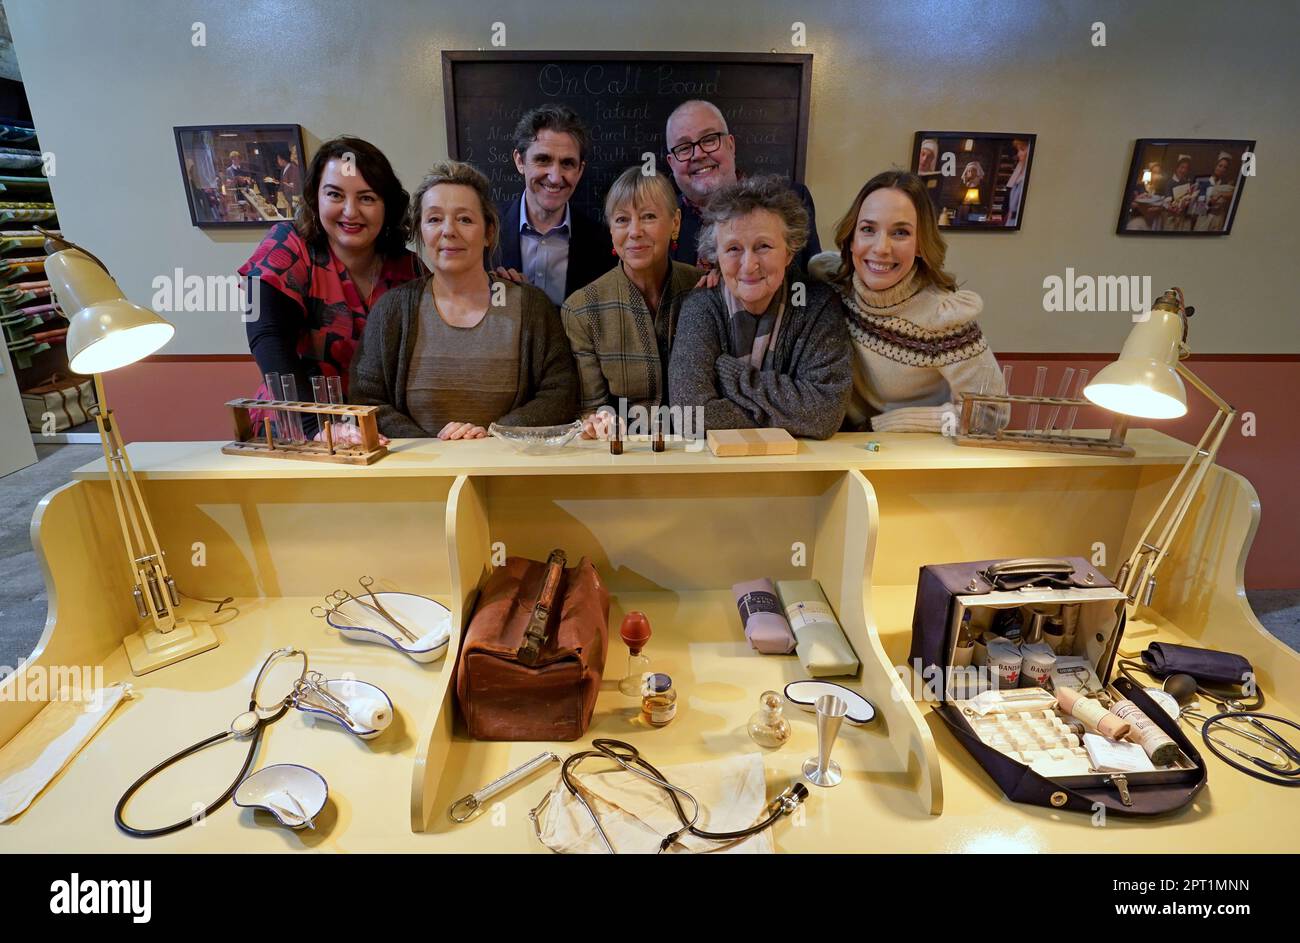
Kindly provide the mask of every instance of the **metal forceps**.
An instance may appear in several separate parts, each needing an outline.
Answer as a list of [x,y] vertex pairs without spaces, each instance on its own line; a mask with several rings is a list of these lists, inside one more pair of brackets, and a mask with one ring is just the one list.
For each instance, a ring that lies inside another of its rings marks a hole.
[[[314,617],[325,619],[332,613],[339,613],[340,607],[347,602],[355,602],[360,606],[387,622],[403,635],[408,641],[413,643],[418,641],[418,637],[403,625],[389,615],[343,589],[339,589],[325,596],[325,604],[312,607],[310,611]],[[348,623],[348,627],[355,628],[368,628],[363,626],[358,626]]]
[[333,695],[325,686],[325,678],[319,671],[307,670],[295,682],[293,688],[293,699],[296,706],[308,698],[313,698],[327,710],[341,717],[350,727],[361,727],[350,714],[345,703]]
[[405,634],[413,642],[418,640],[418,636],[415,635],[394,617],[388,611],[379,600],[371,588],[374,584],[373,578],[366,576],[362,576],[357,579],[359,583],[369,596],[373,604],[372,608],[376,609],[380,615]]

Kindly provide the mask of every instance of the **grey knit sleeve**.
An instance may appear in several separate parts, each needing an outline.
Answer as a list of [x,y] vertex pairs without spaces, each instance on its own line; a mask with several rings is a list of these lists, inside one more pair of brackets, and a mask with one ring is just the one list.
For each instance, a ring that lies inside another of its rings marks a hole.
[[688,424],[696,433],[710,429],[751,428],[760,425],[759,416],[750,414],[720,392],[715,363],[726,348],[721,332],[722,302],[717,290],[697,290],[690,293],[682,304],[669,365],[669,395],[671,406],[683,410],[702,410],[704,429],[692,418]]
[[528,375],[525,379],[530,398],[497,420],[501,425],[530,426],[556,425],[574,421],[578,411],[579,382],[573,356],[558,310],[540,290],[525,285],[522,322],[525,335],[522,342],[528,347]]
[[718,356],[716,366],[720,387],[726,396],[747,411],[757,413],[763,425],[783,428],[793,436],[820,439],[828,438],[840,430],[847,407],[852,383],[851,349],[844,313],[837,295],[820,285],[818,290],[810,290],[804,335],[795,340],[795,357],[787,373],[755,369],[745,360],[728,356]]
[[409,304],[410,292],[396,289],[386,292],[369,314],[363,334],[356,348],[351,362],[348,401],[354,404],[378,406],[377,423],[380,433],[391,438],[414,438],[429,437],[430,433],[396,407],[398,392],[394,389],[397,373],[397,359],[400,354],[405,307]]

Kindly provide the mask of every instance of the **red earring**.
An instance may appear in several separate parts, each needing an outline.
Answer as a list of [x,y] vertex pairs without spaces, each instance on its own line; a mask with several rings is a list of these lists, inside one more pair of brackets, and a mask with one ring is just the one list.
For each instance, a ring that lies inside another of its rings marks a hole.
[[611,248],[611,255],[616,256],[617,256],[617,250],[613,248]]
[[670,242],[670,253],[676,253],[678,249],[678,241],[675,235]]

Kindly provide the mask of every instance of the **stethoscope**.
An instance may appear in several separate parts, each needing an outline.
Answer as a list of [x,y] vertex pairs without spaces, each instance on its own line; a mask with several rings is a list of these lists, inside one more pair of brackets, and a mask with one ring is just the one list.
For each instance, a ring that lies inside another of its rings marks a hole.
[[[257,673],[250,696],[248,709],[235,717],[227,729],[204,739],[167,758],[137,779],[120,798],[114,811],[114,821],[120,830],[133,837],[158,837],[187,828],[215,811],[228,802],[251,768],[266,728],[280,719],[301,695],[303,681],[309,676],[306,652],[293,648],[281,648],[270,653]],[[136,828],[127,824],[123,817],[124,808],[133,795],[148,781],[177,762],[207,747],[230,739],[249,740],[248,752],[237,775],[228,788],[202,811],[170,825],[152,829]],[[290,693],[272,705],[264,706],[258,703],[259,689],[271,665],[280,658],[302,657],[303,670]]]
[[[575,797],[588,813],[608,852],[612,854],[616,852],[598,817],[585,796],[586,791],[572,775],[576,767],[585,760],[598,757],[612,761],[624,770],[650,782],[667,792],[682,827],[670,833],[662,839],[657,853],[662,853],[678,842],[683,835],[689,833],[708,841],[723,843],[734,843],[771,827],[783,816],[792,814],[808,796],[808,789],[801,783],[793,783],[766,807],[764,818],[748,828],[729,832],[708,832],[696,826],[702,811],[701,805],[691,793],[672,784],[629,743],[611,738],[597,738],[592,741],[593,749],[572,754],[562,764],[560,773],[561,781],[568,792]],[[529,814],[536,831],[540,828],[538,818],[550,797],[549,792]],[[688,818],[679,796],[689,800],[694,813]]]
[[[1239,698],[1206,688],[1189,675],[1170,675],[1163,680],[1162,689],[1178,702],[1180,719],[1194,726],[1199,723],[1202,738],[1210,752],[1230,767],[1259,780],[1280,786],[1300,787],[1300,750],[1268,724],[1282,725],[1300,733],[1300,723],[1258,710],[1264,703],[1263,693],[1258,690],[1249,705]],[[1121,659],[1117,664],[1122,674],[1141,687],[1141,683],[1129,673],[1134,669],[1150,674],[1144,663]],[[1199,702],[1193,707],[1193,698],[1198,695],[1218,705],[1219,711],[1209,716],[1199,710]],[[1230,742],[1224,737],[1237,737],[1260,748],[1263,753],[1252,752]]]

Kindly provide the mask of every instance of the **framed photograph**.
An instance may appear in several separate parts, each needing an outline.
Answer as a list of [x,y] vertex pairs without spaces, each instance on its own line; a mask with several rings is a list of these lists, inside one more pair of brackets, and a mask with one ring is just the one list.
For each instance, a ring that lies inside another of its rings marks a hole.
[[915,133],[911,169],[925,181],[941,229],[1019,231],[1025,211],[1030,173],[1036,134],[939,131],[919,131]]
[[1121,203],[1117,232],[1123,234],[1210,236],[1226,235],[1230,232],[1245,181],[1253,166],[1254,140],[1180,139],[1161,139],[1149,138],[1136,141]]
[[241,125],[187,126],[174,128],[182,179],[193,225],[202,228],[264,226],[277,221],[292,219],[303,193],[303,147],[301,126],[293,125]]

